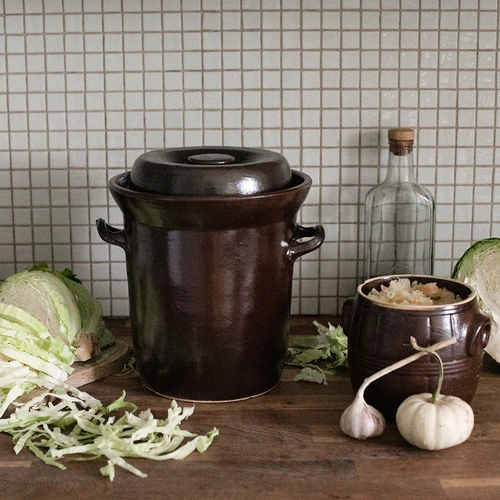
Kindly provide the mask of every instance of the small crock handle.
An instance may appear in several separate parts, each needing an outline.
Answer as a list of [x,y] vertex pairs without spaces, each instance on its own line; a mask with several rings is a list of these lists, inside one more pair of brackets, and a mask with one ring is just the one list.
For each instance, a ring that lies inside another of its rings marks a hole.
[[474,355],[479,351],[481,352],[488,344],[490,336],[491,324],[490,318],[486,315],[480,312],[478,312],[473,319],[469,334],[467,340],[467,351],[470,356]]
[[116,228],[106,223],[106,221],[102,218],[98,218],[96,222],[98,232],[101,238],[109,244],[116,245],[124,249],[126,248],[127,241],[126,234],[125,230]]
[[341,320],[341,324],[343,329],[346,336],[349,336],[351,323],[352,319],[352,314],[354,302],[354,297],[349,297],[344,303],[342,309]]
[[[311,252],[320,247],[325,238],[325,232],[322,225],[317,225],[313,227],[308,227],[308,228],[297,225],[291,242],[290,242],[287,254],[291,260],[295,260],[301,256]],[[297,240],[305,237],[311,237],[310,240],[303,242],[298,242]]]

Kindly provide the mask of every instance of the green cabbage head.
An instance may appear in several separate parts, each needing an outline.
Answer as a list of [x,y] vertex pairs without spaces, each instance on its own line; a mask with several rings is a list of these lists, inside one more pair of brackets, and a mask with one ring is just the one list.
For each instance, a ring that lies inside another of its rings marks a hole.
[[7,278],[0,287],[0,303],[11,304],[27,312],[43,324],[54,338],[60,339],[67,345],[75,348],[77,360],[84,361],[97,355],[103,347],[114,344],[114,339],[111,333],[106,329],[103,318],[102,306],[90,293],[69,269],[52,272],[46,264],[37,264],[31,269],[18,273]]

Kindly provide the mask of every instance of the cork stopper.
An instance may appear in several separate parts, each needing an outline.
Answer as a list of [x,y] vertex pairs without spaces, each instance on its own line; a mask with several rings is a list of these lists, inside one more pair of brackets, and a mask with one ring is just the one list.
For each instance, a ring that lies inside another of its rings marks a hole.
[[410,128],[394,128],[388,130],[388,135],[389,141],[414,141],[414,130]]
[[389,144],[389,148],[392,153],[397,156],[404,156],[408,155],[412,152],[413,148],[414,134],[414,130],[409,128],[394,128],[388,130]]

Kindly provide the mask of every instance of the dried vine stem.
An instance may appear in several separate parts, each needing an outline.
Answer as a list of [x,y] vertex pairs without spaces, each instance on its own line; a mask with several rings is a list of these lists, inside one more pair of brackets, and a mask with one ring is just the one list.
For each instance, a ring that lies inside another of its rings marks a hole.
[[[456,343],[457,341],[456,337],[452,337],[450,338],[439,342],[425,349],[425,351],[420,351],[409,356],[381,370],[366,378],[358,390],[358,393],[362,396],[368,385],[385,375],[402,367],[424,356],[448,346]],[[413,347],[418,346],[414,337],[409,337]]]

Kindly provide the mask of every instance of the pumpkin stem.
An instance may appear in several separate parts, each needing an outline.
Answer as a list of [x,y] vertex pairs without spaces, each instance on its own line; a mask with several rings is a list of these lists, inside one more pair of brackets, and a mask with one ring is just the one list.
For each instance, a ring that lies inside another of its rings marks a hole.
[[410,338],[412,345],[417,351],[427,353],[431,355],[435,359],[438,364],[438,380],[436,388],[433,393],[431,398],[431,402],[434,403],[438,400],[442,386],[443,381],[444,377],[444,367],[443,362],[441,358],[437,352],[432,351],[427,348],[419,347],[414,337]]
[[[420,352],[415,353],[377,372],[366,378],[357,391],[362,397],[368,385],[385,375],[402,367],[428,354],[434,355],[437,350],[441,349],[457,342],[456,337],[452,337],[443,341],[441,341],[433,345],[426,348],[421,348],[416,342],[415,337],[409,337],[413,347]],[[442,374],[440,371],[440,377],[436,391],[433,396],[433,398],[437,397],[441,388],[442,382]],[[437,358],[441,361],[441,368],[442,366],[442,362],[440,357],[436,354]]]

